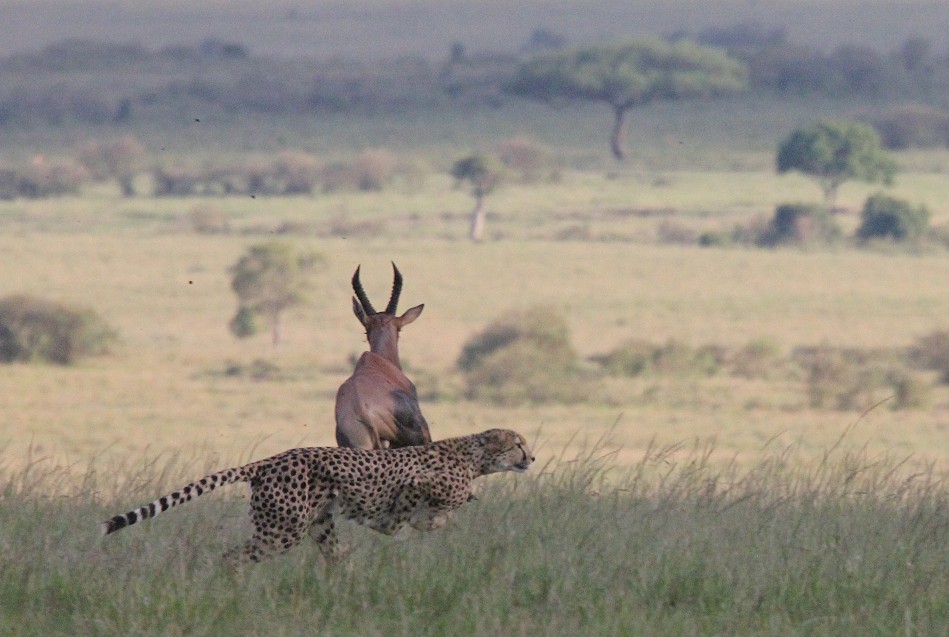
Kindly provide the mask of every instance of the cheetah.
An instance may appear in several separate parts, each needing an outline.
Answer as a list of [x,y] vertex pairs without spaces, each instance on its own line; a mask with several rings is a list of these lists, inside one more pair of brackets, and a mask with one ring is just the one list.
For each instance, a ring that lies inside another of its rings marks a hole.
[[453,511],[475,498],[470,489],[472,481],[479,476],[505,471],[524,472],[535,459],[522,436],[510,430],[496,429],[418,446],[378,450],[331,447],[295,448],[250,464],[213,473],[137,509],[111,518],[100,525],[103,536],[158,514],[229,483],[249,482],[252,489],[250,515],[255,531],[250,539],[224,554],[231,563],[254,562],[287,552],[309,534],[316,542],[327,562],[334,563],[343,557],[333,518],[339,516],[391,536],[408,525],[423,532],[438,529],[447,523]]

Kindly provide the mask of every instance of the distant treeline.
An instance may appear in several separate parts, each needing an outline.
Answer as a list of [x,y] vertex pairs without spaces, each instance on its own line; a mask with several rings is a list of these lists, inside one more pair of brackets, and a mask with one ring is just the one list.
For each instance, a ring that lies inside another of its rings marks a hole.
[[[393,58],[370,63],[339,59],[278,59],[253,55],[243,44],[210,40],[195,46],[179,46],[152,50],[141,45],[69,40],[39,50],[0,59],[0,124],[126,123],[163,114],[174,116],[193,111],[234,113],[251,112],[274,114],[336,112],[381,113],[429,109],[440,105],[495,106],[513,98],[502,89],[521,63],[532,54],[569,46],[567,37],[538,30],[518,54],[470,54],[461,43],[451,47],[442,61],[432,61],[418,57]],[[929,40],[911,37],[893,51],[881,52],[868,47],[845,45],[827,53],[787,41],[785,30],[750,23],[692,33],[677,33],[669,38],[687,38],[724,49],[747,64],[751,90],[792,94],[898,98],[921,103],[944,103],[949,95],[949,51],[935,51]],[[914,136],[895,132],[893,145],[915,143]]]

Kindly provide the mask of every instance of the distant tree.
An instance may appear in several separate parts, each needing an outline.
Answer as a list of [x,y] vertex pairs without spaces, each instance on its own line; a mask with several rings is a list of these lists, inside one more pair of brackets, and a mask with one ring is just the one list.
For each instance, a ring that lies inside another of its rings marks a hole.
[[90,140],[81,144],[78,149],[79,160],[92,175],[96,179],[100,180],[115,179],[121,188],[123,196],[129,197],[135,194],[134,179],[143,168],[142,164],[146,149],[138,139],[129,135],[120,137],[106,140]]
[[491,193],[499,184],[503,175],[503,166],[498,159],[490,155],[476,153],[463,158],[455,162],[450,173],[459,183],[466,182],[470,184],[475,201],[475,206],[472,212],[469,236],[472,241],[480,241],[483,236],[486,214],[484,207],[484,197]]
[[826,121],[796,130],[780,145],[777,155],[777,170],[779,174],[795,170],[817,179],[823,191],[826,205],[833,207],[839,186],[846,181],[852,179],[872,183],[879,182],[891,184],[896,170],[896,162],[882,149],[879,135],[871,126],[849,121]]
[[281,336],[281,316],[286,309],[303,301],[308,281],[306,274],[318,260],[319,256],[298,254],[287,244],[275,241],[251,246],[231,269],[232,275],[231,287],[238,297],[239,303],[238,311],[230,323],[231,332],[239,338],[250,337],[259,331],[262,322],[270,322],[273,346],[279,345]]
[[672,43],[654,39],[637,39],[621,45],[591,47],[537,57],[523,64],[507,88],[510,93],[545,102],[577,100],[606,102],[614,111],[614,123],[610,144],[613,155],[620,160],[626,158],[625,143],[626,114],[629,109],[656,101],[707,97],[738,92],[746,87],[746,66],[721,51],[684,41]]

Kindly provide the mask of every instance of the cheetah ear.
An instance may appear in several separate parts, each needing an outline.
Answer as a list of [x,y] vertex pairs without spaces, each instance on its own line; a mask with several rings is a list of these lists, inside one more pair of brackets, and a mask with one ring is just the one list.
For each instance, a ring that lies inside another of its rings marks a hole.
[[482,440],[486,452],[491,453],[498,453],[514,445],[513,438],[513,432],[499,429],[484,432]]

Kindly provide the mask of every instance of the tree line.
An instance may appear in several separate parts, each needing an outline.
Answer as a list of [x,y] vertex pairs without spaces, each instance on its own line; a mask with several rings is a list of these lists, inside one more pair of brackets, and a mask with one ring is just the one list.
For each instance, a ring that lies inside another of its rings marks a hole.
[[[351,60],[287,60],[255,55],[244,44],[211,40],[192,46],[176,46],[153,50],[140,45],[77,40],[64,41],[35,52],[21,53],[0,59],[0,126],[18,123],[63,125],[69,123],[122,124],[180,113],[183,108],[200,106],[203,111],[267,113],[274,116],[329,112],[384,113],[463,105],[493,107],[523,91],[507,89],[518,85],[527,65],[566,59],[583,50],[583,74],[589,70],[591,58],[630,60],[624,44],[573,48],[565,36],[549,33],[540,44],[522,47],[526,53],[470,53],[457,42],[441,61],[414,57],[362,62]],[[844,44],[827,53],[789,41],[783,29],[747,24],[692,33],[676,33],[649,46],[670,46],[684,62],[690,49],[708,64],[729,64],[717,57],[725,54],[745,67],[749,89],[790,94],[904,98],[935,104],[949,93],[949,51],[939,52],[927,39],[912,37],[890,52]],[[636,87],[579,82],[571,91],[618,105],[658,97],[657,89],[678,94],[709,91],[716,87],[695,85],[700,76],[690,77],[691,86],[647,86],[642,93]]]

